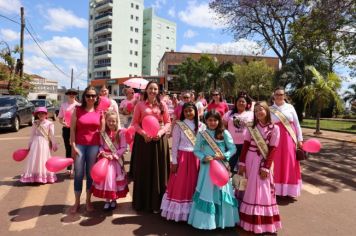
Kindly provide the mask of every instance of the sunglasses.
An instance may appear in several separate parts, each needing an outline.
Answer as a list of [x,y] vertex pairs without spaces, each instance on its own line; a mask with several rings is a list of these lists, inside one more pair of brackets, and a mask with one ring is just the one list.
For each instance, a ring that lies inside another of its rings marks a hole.
[[89,94],[85,94],[85,97],[88,98],[96,98],[97,96],[98,95]]
[[275,94],[275,96],[283,96],[285,94]]
[[182,97],[185,99],[189,99],[191,97],[184,96],[186,97]]
[[212,96],[219,96],[219,94],[212,94]]

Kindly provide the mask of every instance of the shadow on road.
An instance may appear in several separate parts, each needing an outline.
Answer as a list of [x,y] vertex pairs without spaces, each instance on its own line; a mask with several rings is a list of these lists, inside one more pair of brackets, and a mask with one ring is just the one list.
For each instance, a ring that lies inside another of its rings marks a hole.
[[356,190],[356,183],[354,179],[356,175],[356,151],[355,144],[342,142],[337,142],[339,143],[324,141],[323,139],[323,147],[320,153],[311,155],[309,159],[301,162],[303,169],[302,175],[303,181],[332,192],[339,192],[345,189]]

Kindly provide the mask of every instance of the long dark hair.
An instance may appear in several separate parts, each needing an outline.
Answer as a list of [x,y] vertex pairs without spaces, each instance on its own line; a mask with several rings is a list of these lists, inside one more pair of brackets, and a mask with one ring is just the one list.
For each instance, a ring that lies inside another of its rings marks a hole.
[[211,110],[206,113],[205,118],[206,121],[211,117],[218,120],[218,125],[216,129],[215,130],[215,139],[222,140],[224,139],[223,134],[223,133],[225,129],[223,124],[222,121],[220,113],[218,112],[214,109]]
[[[272,124],[271,114],[270,109],[266,101],[257,101],[254,107],[255,111],[257,107],[260,106],[265,109],[266,113],[266,122],[268,125]],[[254,110],[254,114],[253,127],[254,127],[258,124],[258,120],[255,113],[256,113]]]
[[246,105],[245,110],[249,110],[251,107],[252,101],[251,97],[247,95],[248,94],[244,92],[240,92],[236,98],[234,102],[234,106],[231,113],[230,112],[230,116],[235,115],[233,114],[238,113],[238,108],[237,110],[236,104],[240,98],[241,98],[245,99],[246,103]]
[[96,95],[96,100],[94,104],[94,108],[96,109],[99,103],[99,100],[98,93],[95,87],[91,86],[87,86],[89,87],[86,87],[82,95],[81,102],[81,107],[85,109],[87,105],[87,103],[85,97],[85,96],[89,90],[91,90],[95,91]]
[[182,111],[180,116],[180,120],[183,121],[185,119],[184,110],[187,108],[193,108],[194,112],[195,112],[194,119],[195,128],[194,130],[196,134],[198,131],[199,120],[197,107],[195,105],[193,102],[187,102],[189,103],[184,103],[183,108],[182,106]]
[[[150,81],[147,85],[144,92],[144,96],[143,100],[146,101],[148,99],[148,95],[147,90],[150,85],[154,83],[155,84],[156,84],[159,89],[159,85],[158,83],[154,81]],[[160,99],[160,95],[161,94],[157,93],[156,98],[157,103],[159,108],[161,112],[162,115],[164,112],[164,107]]]

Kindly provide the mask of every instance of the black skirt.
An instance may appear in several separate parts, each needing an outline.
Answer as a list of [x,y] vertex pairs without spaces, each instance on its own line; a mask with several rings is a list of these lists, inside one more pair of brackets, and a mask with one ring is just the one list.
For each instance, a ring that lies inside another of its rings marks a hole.
[[136,134],[134,140],[134,145],[132,155],[132,165],[131,172],[133,176],[134,185],[133,192],[133,208],[138,211],[147,211],[145,212],[159,211],[163,194],[165,193],[166,187],[168,181],[170,164],[170,158],[168,142],[166,135],[163,135],[160,140],[146,143],[141,135]]

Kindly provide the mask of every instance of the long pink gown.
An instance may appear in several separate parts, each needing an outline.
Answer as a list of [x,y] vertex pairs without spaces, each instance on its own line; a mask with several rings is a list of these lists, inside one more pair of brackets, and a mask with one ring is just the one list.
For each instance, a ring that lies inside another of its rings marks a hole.
[[49,131],[49,136],[52,141],[53,145],[55,145],[54,134],[54,124],[48,120],[46,118],[43,122],[36,121],[32,127],[29,146],[30,148],[24,173],[21,177],[20,181],[24,183],[36,183],[34,182],[43,183],[54,183],[57,179],[55,173],[48,171],[45,166],[46,161],[51,157],[51,150],[50,150],[48,138],[44,136],[37,127],[39,123],[48,134]]

